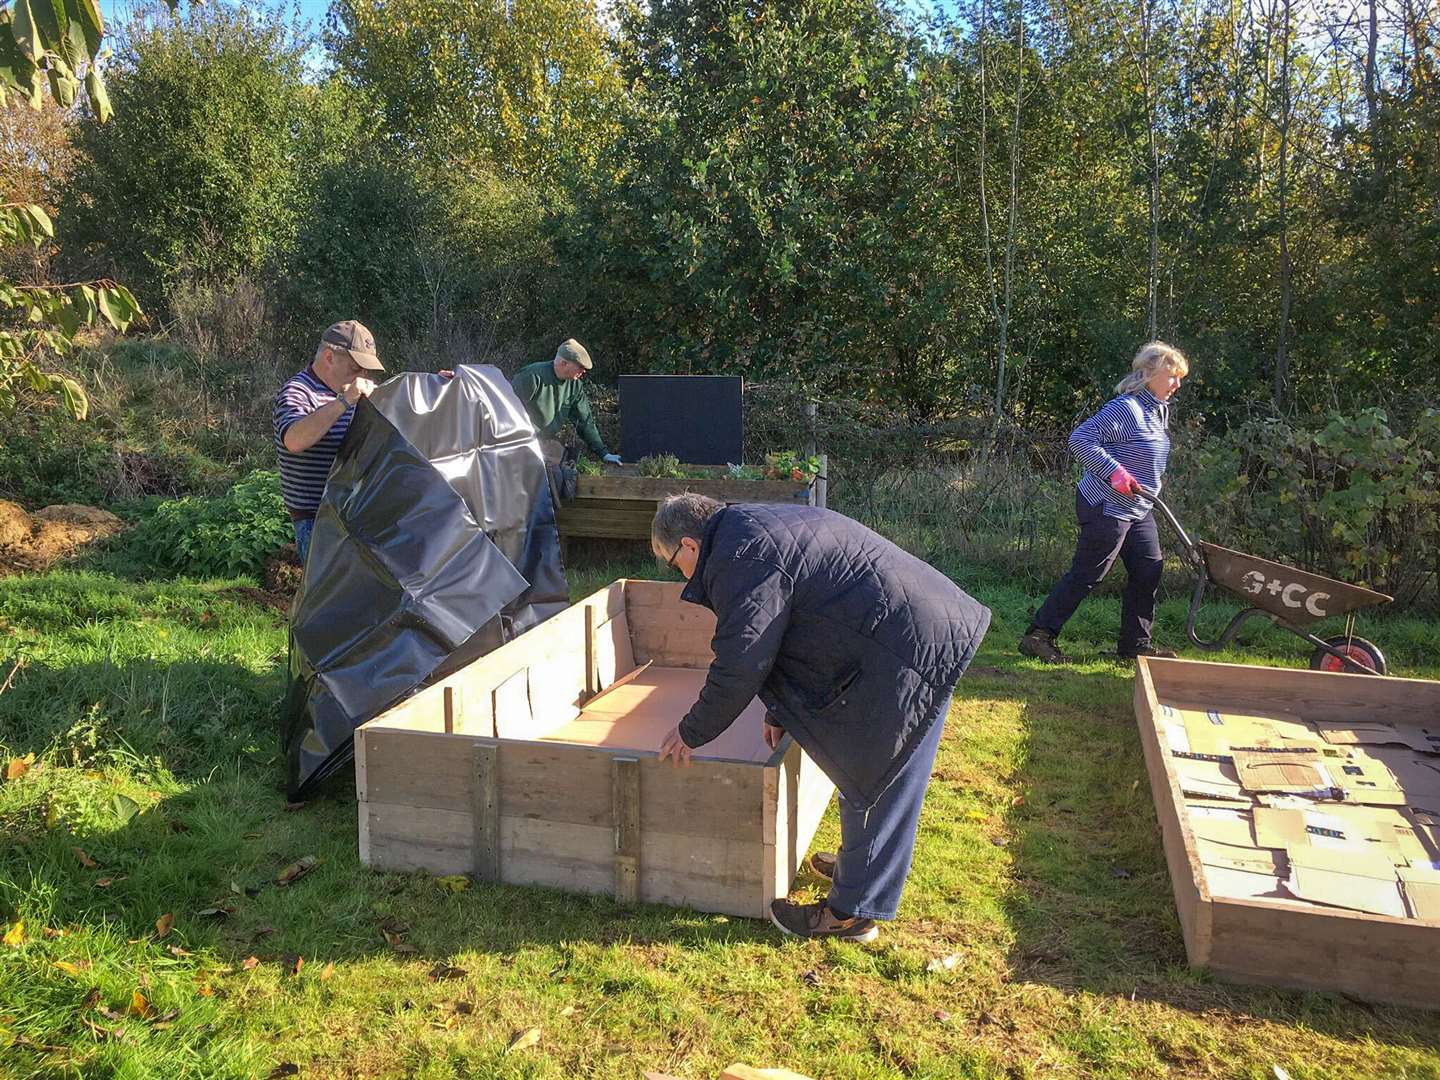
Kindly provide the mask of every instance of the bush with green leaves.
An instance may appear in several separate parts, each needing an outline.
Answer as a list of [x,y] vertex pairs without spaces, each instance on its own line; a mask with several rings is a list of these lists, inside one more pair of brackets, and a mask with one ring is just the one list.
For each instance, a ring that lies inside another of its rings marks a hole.
[[226,494],[215,497],[192,496],[160,502],[152,507],[127,538],[131,553],[155,568],[200,576],[256,575],[262,571],[268,559],[294,537],[282,498],[278,473],[257,469],[235,484]]

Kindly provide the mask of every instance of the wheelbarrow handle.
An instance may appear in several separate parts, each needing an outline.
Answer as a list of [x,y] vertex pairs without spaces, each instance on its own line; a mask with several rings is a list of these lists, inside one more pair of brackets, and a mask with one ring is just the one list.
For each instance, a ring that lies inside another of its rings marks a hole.
[[1200,550],[1181,525],[1173,511],[1160,497],[1158,493],[1137,482],[1135,486],[1143,497],[1149,500],[1167,521],[1181,542],[1182,552],[1188,561],[1197,568],[1203,566],[1203,558]]

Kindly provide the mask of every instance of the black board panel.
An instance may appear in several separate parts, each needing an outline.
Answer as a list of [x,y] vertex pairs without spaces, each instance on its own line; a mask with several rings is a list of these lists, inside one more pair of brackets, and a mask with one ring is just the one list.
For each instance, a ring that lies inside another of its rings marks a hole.
[[621,427],[621,457],[627,462],[658,454],[674,454],[681,462],[704,465],[721,465],[743,461],[743,378],[738,376],[623,375],[618,379]]

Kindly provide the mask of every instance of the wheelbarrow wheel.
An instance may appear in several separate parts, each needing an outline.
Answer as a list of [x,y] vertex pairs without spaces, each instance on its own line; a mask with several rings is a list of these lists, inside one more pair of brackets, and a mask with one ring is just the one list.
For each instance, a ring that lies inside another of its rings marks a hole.
[[[1387,670],[1385,658],[1379,647],[1366,639],[1350,636],[1337,636],[1327,639],[1326,643],[1359,664],[1383,675]],[[1310,669],[1335,672],[1354,671],[1347,664],[1329,652],[1317,647],[1313,651],[1310,661]]]

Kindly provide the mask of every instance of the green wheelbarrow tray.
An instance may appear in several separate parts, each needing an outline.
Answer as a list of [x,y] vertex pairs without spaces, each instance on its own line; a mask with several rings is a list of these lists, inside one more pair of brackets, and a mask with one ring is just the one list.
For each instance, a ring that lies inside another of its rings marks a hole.
[[[1210,543],[1192,541],[1171,510],[1156,494],[1142,487],[1141,493],[1153,503],[1180,539],[1182,557],[1198,573],[1186,624],[1187,638],[1202,650],[1217,651],[1229,646],[1245,623],[1254,618],[1266,618],[1315,646],[1311,667],[1377,674],[1385,673],[1384,657],[1376,646],[1353,634],[1353,612],[1391,602],[1391,596]],[[1212,583],[1247,603],[1214,641],[1204,641],[1194,626],[1207,589]],[[1318,621],[1335,616],[1347,616],[1346,634],[1325,641],[1306,629]]]

